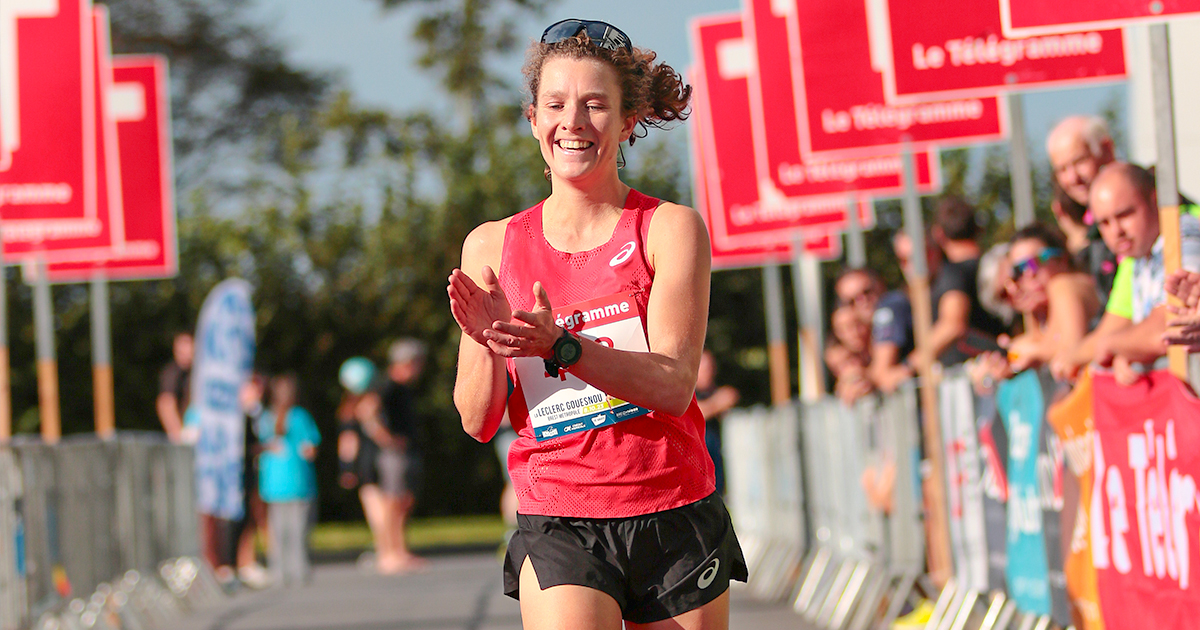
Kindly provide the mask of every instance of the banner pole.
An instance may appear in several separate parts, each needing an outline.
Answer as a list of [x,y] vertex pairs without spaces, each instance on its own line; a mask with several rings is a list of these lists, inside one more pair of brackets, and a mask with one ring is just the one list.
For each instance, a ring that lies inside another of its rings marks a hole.
[[[926,457],[930,465],[923,484],[927,513],[925,518],[928,540],[928,563],[930,576],[940,588],[953,576],[945,496],[943,450],[938,410],[937,380],[931,365],[921,368],[919,389]],[[912,244],[909,265],[908,283],[914,321],[914,339],[918,348],[927,347],[932,325],[932,309],[923,218],[915,180],[915,160],[911,146],[906,142],[902,155],[904,183],[903,212],[904,226]]]
[[1035,218],[1033,203],[1033,188],[1025,121],[1023,95],[1017,91],[1007,94],[1007,102],[1010,126],[1010,169],[1011,189],[1013,201],[1013,214],[1015,227],[1019,229],[1033,222]]
[[807,402],[816,402],[825,392],[824,366],[822,360],[823,340],[822,295],[819,261],[805,252],[802,232],[797,232],[793,240],[793,282],[797,313],[800,322],[799,339],[799,382],[801,399]]
[[[1174,127],[1174,112],[1169,31],[1167,23],[1157,23],[1149,26],[1156,145],[1157,149],[1155,172],[1157,200],[1160,211],[1160,222],[1165,245],[1164,258],[1165,270],[1168,274],[1179,267],[1181,262],[1178,219],[1181,211],[1177,179],[1177,157]],[[1191,384],[1195,388],[1199,385],[1200,373],[1189,359],[1186,347],[1173,345],[1168,348],[1168,357],[1171,371],[1180,379]],[[1169,301],[1179,303],[1173,296],[1168,296]]]
[[847,221],[848,228],[845,236],[846,242],[847,265],[851,268],[860,269],[865,267],[867,262],[864,234],[858,213],[859,205],[857,199],[852,195],[847,197]]
[[765,301],[771,393],[772,404],[778,406],[787,404],[791,397],[790,379],[787,343],[785,329],[784,307],[780,266],[776,263],[769,263],[763,266],[763,288]]
[[108,281],[100,272],[92,277],[90,289],[91,309],[94,411],[95,417],[95,430],[100,439],[110,439],[115,436],[115,414],[112,361],[109,286]]
[[11,382],[9,350],[7,296],[7,267],[0,261],[0,444],[6,443],[11,439],[12,430]]
[[41,433],[44,443],[55,444],[61,439],[61,422],[59,404],[59,385],[54,336],[53,309],[45,258],[39,256],[36,262],[36,278],[34,301],[35,332]]

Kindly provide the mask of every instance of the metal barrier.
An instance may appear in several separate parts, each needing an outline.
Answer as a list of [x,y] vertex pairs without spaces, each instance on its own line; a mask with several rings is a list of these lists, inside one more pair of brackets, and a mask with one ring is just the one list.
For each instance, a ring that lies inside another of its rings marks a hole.
[[[1006,468],[1010,455],[1004,419],[994,398],[977,396],[964,369],[945,370],[938,388],[954,578],[938,590],[923,574],[925,561],[921,424],[916,386],[909,382],[893,395],[867,397],[850,408],[831,397],[808,405],[732,411],[723,425],[729,504],[751,568],[749,591],[765,600],[789,598],[797,614],[819,627],[841,630],[886,628],[923,599],[935,602],[926,629],[941,630],[1066,627],[1059,596],[1054,593],[1054,610],[1019,610],[1009,591]],[[1058,441],[1042,429],[1032,437],[1040,474],[1052,474],[1063,458]],[[1061,497],[1046,496],[1043,483],[1043,496],[1036,497],[1050,524],[1061,507]],[[1051,590],[1060,590],[1061,557],[1049,554]],[[802,563],[793,554],[807,548]],[[785,484],[796,484],[790,496]]]
[[194,559],[199,547],[194,489],[194,456],[191,447],[168,444],[160,434],[124,433],[106,442],[90,436],[71,437],[52,447],[35,440],[18,439],[0,450],[0,630],[21,630],[36,622],[36,627],[163,628],[166,617],[198,602],[188,591],[203,583],[205,594],[221,593],[204,564]]

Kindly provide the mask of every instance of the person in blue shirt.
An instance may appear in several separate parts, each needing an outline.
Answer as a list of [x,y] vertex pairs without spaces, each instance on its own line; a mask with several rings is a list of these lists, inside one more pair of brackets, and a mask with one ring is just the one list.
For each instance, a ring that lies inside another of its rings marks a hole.
[[270,408],[260,415],[255,430],[263,449],[259,459],[260,495],[268,507],[268,520],[272,538],[269,562],[275,584],[290,585],[308,581],[310,572],[307,545],[311,509],[316,496],[316,486],[314,462],[321,439],[314,420],[308,411],[295,405],[297,385],[294,375],[275,376],[270,383]]

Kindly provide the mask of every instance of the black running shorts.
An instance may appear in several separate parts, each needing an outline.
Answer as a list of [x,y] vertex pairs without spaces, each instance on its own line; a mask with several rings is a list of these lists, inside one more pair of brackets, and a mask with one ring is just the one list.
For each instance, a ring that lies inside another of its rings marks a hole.
[[518,514],[518,529],[509,542],[504,571],[505,595],[519,599],[519,574],[526,557],[530,558],[542,590],[558,585],[579,585],[599,590],[616,599],[625,620],[641,624],[664,620],[705,605],[726,591],[731,580],[747,581],[747,568],[729,516],[721,498],[715,494],[686,506],[642,516],[613,519],[591,519]]

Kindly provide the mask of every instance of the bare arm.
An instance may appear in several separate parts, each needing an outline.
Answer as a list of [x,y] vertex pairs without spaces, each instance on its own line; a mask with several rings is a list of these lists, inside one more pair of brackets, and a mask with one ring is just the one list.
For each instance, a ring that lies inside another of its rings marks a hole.
[[912,377],[913,373],[911,369],[900,361],[899,349],[896,344],[887,342],[873,344],[871,352],[871,362],[867,372],[869,378],[876,388],[885,393],[893,393],[901,383]]
[[183,422],[178,411],[178,403],[177,398],[174,394],[167,392],[159,394],[156,400],[156,409],[161,423],[168,438],[172,442],[179,442],[183,428]]
[[1128,319],[1110,312],[1105,312],[1096,328],[1082,339],[1077,347],[1064,347],[1062,351],[1051,360],[1051,371],[1054,377],[1059,380],[1069,380],[1075,377],[1080,368],[1092,362],[1096,358],[1097,340],[1110,335],[1124,328],[1132,326],[1132,322]]
[[499,268],[506,222],[487,223],[473,230],[464,243],[462,255],[462,268],[452,271],[447,289],[452,313],[462,332],[461,336],[453,401],[460,414],[464,431],[480,442],[489,441],[498,429],[506,408],[507,396],[507,375],[504,359],[490,350],[482,332],[498,320],[509,321],[509,306],[493,270]]
[[1074,274],[1063,274],[1052,280],[1047,287],[1048,305],[1048,317],[1044,333],[1028,332],[1015,338],[1008,347],[1012,371],[1018,372],[1031,367],[1036,367],[1049,362],[1058,354],[1078,347],[1087,334],[1088,323],[1098,305],[1090,278]]
[[727,385],[719,388],[709,397],[703,400],[698,401],[698,405],[702,415],[706,420],[719,415],[734,407],[740,398],[740,393],[732,386]]
[[[655,274],[646,315],[649,353],[616,350],[587,339],[582,340],[583,351],[580,361],[570,368],[573,375],[611,395],[640,406],[675,416],[683,415],[691,403],[707,323],[711,259],[707,230],[696,211],[675,204],[665,203],[654,213],[646,249]],[[554,323],[548,298],[538,282],[533,288],[536,306],[532,312],[517,311],[512,314],[518,322],[497,321],[485,335],[493,352],[501,356],[548,356],[561,331]]]
[[931,328],[927,346],[914,351],[911,361],[918,368],[936,361],[938,357],[968,331],[971,305],[969,296],[961,291],[950,291],[941,296],[938,303],[938,318]]
[[1115,357],[1120,357],[1131,363],[1151,363],[1166,354],[1166,346],[1161,339],[1166,331],[1166,310],[1164,305],[1154,308],[1145,320],[1117,331],[1098,341],[1096,361],[1106,366]]

